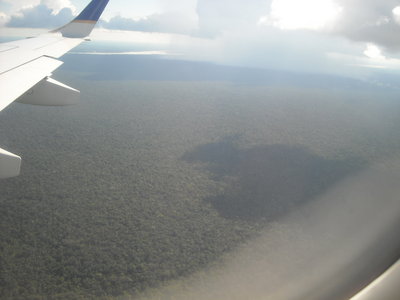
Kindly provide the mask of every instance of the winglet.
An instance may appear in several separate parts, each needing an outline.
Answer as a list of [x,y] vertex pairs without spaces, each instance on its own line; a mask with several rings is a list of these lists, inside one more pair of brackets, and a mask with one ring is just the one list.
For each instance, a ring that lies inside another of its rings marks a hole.
[[55,30],[55,32],[60,32],[64,37],[75,38],[83,38],[88,36],[91,32],[96,24],[109,1],[110,0],[92,0],[80,14],[72,21],[59,29]]

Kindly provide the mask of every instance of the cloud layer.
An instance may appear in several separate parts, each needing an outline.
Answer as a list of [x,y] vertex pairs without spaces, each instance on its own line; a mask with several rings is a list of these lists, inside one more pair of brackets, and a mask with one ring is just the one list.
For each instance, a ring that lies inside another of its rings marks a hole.
[[[314,0],[305,0],[301,2],[293,0],[255,0],[250,2],[241,0],[197,0],[197,6],[194,0],[179,8],[180,1],[176,0],[171,7],[165,6],[165,11],[137,19],[121,16],[114,16],[108,21],[103,21],[102,26],[109,29],[179,33],[207,37],[214,37],[229,32],[247,33],[258,29],[261,23],[266,31],[271,27],[280,27],[284,29],[309,29],[331,35],[342,36],[354,41],[372,43],[381,46],[390,51],[400,51],[400,40],[398,33],[400,29],[400,0],[322,0],[318,2]],[[10,27],[48,27],[57,26],[71,19],[75,9],[69,0],[13,1],[5,0],[6,5],[13,6],[14,15],[8,16],[0,11],[0,21]],[[338,16],[328,28],[315,26],[301,27],[280,26],[284,21],[292,24],[303,17],[310,19],[315,18],[325,9],[329,10],[333,7],[338,10]],[[280,20],[277,11],[286,16],[287,20]]]
[[6,25],[10,27],[21,27],[44,28],[52,28],[60,26],[70,21],[73,17],[71,8],[63,8],[56,13],[55,11],[44,4],[39,4],[39,5],[21,10],[19,14],[12,16]]
[[154,14],[147,17],[135,20],[136,19],[121,17],[123,16],[116,16],[112,18],[108,21],[102,21],[100,25],[105,28],[109,29],[126,30],[138,31],[153,32],[176,33],[187,34],[191,34],[195,29],[197,25],[195,20],[189,17],[184,14],[177,12],[168,12],[161,14]]
[[196,10],[198,15],[199,25],[199,29],[198,34],[206,36],[214,36],[227,31],[234,31],[257,27],[259,18],[269,10],[269,1],[261,0],[246,1],[236,0],[198,0]]
[[[400,0],[302,0],[254,0],[250,1],[240,0],[159,0],[161,9],[156,13],[135,18],[128,16],[129,12],[113,16],[107,20],[101,20],[100,24],[103,28],[131,31],[154,32],[179,34],[182,36],[172,35],[169,39],[171,52],[182,54],[183,58],[208,60],[220,63],[295,70],[313,72],[344,73],[352,76],[352,66],[359,65],[370,66],[374,64],[386,65],[391,64],[400,48]],[[54,28],[71,20],[76,12],[70,0],[23,0],[19,1],[3,0],[8,6],[13,6],[13,14],[7,15],[0,11],[0,22],[9,27],[39,27]],[[370,61],[360,63],[362,57]]]
[[[335,25],[334,32],[336,34],[342,35],[355,41],[370,42],[382,46],[391,51],[396,51],[400,50],[400,45],[399,30],[400,32],[399,18],[400,10],[395,8],[400,6],[400,1],[396,0],[387,0],[383,1],[375,0],[336,0],[337,2],[343,9],[341,17]],[[398,14],[395,14],[396,10]]]

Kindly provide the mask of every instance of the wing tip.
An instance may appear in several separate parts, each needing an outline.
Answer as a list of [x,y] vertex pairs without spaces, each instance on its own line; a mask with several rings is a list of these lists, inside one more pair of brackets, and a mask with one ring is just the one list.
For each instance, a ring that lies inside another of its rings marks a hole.
[[109,1],[110,0],[92,0],[74,20],[62,27],[54,31],[59,32],[65,37],[72,38],[84,38],[88,36],[91,32],[95,26],[100,17],[103,12]]

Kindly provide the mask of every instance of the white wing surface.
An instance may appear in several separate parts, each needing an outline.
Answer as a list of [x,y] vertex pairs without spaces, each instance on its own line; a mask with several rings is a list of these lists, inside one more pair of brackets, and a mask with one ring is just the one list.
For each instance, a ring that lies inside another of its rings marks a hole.
[[[79,99],[79,91],[50,78],[52,72],[62,64],[58,58],[84,41],[84,38],[90,34],[107,4],[109,0],[92,0],[88,5],[74,20],[62,27],[49,33],[37,37],[0,44],[0,111],[2,110],[14,101],[30,104],[43,105],[68,105],[76,103]],[[19,175],[21,161],[20,157],[4,150],[0,148],[0,178],[5,178]]]

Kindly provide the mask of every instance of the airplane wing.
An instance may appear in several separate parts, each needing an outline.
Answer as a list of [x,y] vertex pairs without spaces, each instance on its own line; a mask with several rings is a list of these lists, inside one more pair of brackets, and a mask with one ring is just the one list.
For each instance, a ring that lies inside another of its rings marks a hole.
[[[85,37],[89,35],[103,12],[109,0],[92,0],[84,10],[71,22],[46,34],[37,37],[0,44],[0,112],[15,100],[22,103],[41,105],[69,105],[79,102],[79,91],[75,89],[50,78],[52,72],[62,64],[58,58],[84,41]],[[18,156],[0,148],[0,178],[6,178],[16,176],[20,173],[21,158]]]

